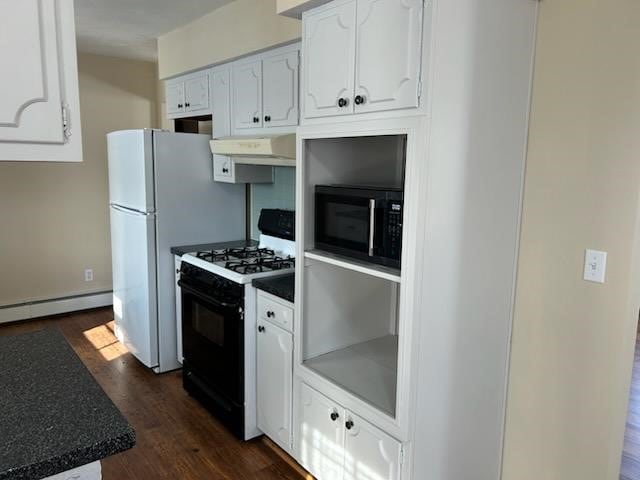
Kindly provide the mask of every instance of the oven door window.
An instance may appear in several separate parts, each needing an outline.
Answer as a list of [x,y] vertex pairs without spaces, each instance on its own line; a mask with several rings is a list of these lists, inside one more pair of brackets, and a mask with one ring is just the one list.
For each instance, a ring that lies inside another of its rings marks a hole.
[[370,223],[369,200],[365,198],[319,194],[316,198],[316,241],[349,250],[365,254],[368,252]]
[[193,370],[213,388],[235,402],[242,402],[244,389],[243,361],[244,351],[244,324],[241,312],[240,306],[230,307],[221,306],[198,295],[192,293],[183,288],[182,296],[183,347],[185,360]]

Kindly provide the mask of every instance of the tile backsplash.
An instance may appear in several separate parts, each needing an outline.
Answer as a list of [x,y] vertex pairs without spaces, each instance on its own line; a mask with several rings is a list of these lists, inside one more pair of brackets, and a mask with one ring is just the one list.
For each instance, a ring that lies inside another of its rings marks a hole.
[[290,210],[295,210],[295,167],[274,167],[274,183],[270,184],[251,184],[251,239],[259,239],[260,232],[258,228],[259,213],[262,208],[276,208]]

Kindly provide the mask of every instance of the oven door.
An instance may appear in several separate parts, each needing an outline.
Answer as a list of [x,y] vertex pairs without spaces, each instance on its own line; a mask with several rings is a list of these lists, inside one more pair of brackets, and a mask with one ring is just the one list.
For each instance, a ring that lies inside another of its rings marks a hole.
[[363,197],[320,193],[316,193],[315,243],[317,247],[325,250],[363,258],[367,258],[375,253],[375,200]]
[[181,280],[182,304],[183,351],[185,363],[212,391],[241,406],[244,401],[244,373],[243,369],[244,347],[244,319],[242,302],[229,304],[202,293]]

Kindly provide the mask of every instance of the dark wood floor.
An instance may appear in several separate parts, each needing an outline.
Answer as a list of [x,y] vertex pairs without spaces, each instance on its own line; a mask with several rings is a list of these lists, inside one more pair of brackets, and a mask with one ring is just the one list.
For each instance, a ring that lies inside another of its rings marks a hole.
[[156,375],[144,367],[118,343],[113,334],[112,311],[107,308],[52,318],[0,326],[0,335],[9,335],[51,327],[58,327],[105,391],[137,431],[137,444],[133,449],[106,459],[102,463],[104,480],[177,479],[202,479],[213,480],[260,479],[299,480],[304,478],[275,453],[259,438],[246,443],[238,441],[204,409],[182,389],[180,371]]
[[640,332],[637,334],[632,380],[628,410],[623,452],[622,458],[620,480],[640,480]]

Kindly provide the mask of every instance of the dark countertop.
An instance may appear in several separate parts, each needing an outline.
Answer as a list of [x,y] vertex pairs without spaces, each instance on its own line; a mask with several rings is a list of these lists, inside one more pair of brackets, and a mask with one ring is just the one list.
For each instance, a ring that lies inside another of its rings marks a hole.
[[252,280],[252,286],[281,298],[292,303],[294,302],[295,286],[295,274],[293,273],[283,275],[263,278]]
[[85,465],[131,448],[135,445],[135,432],[86,368],[58,329],[47,329],[22,335],[0,337],[0,480],[28,479],[35,480]]
[[170,250],[172,254],[181,256],[187,253],[198,251],[210,250],[228,248],[239,248],[251,246],[257,246],[258,242],[254,240],[237,240],[234,241],[215,243],[170,247],[172,248]]

